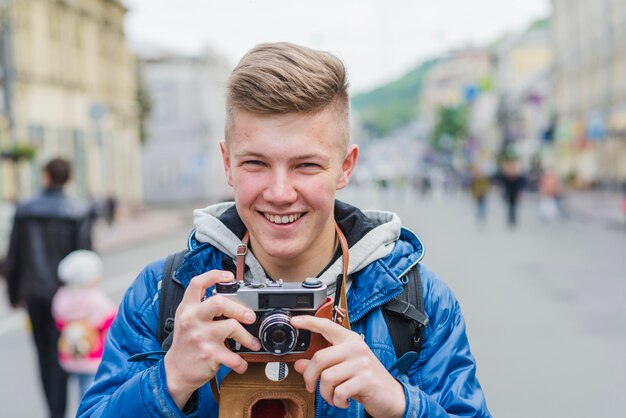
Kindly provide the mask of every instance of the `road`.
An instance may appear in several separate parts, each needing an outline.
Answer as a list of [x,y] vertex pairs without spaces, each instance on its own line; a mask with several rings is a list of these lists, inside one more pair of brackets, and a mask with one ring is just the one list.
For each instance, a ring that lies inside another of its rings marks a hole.
[[[613,417],[621,414],[626,383],[626,303],[626,233],[599,224],[574,220],[566,223],[544,224],[539,220],[532,199],[526,199],[522,208],[520,226],[513,231],[504,225],[504,211],[495,195],[489,202],[489,220],[481,227],[474,222],[471,203],[463,195],[454,197],[438,195],[425,200],[408,191],[404,192],[354,189],[341,193],[340,198],[363,207],[392,209],[398,212],[404,223],[421,236],[426,248],[425,263],[447,282],[460,301],[468,326],[468,336],[478,364],[478,376],[485,391],[489,407],[495,417]],[[15,325],[16,317],[0,306],[0,361],[2,365],[0,400],[4,417],[43,417],[43,404],[36,378],[34,351],[24,327]],[[123,290],[146,262],[179,249],[185,240],[186,231],[180,230],[160,240],[151,240],[139,248],[132,248],[105,256],[106,289],[119,301]]]
[[[0,416],[4,418],[31,418],[46,417],[44,399],[37,376],[35,348],[31,343],[30,335],[26,333],[27,325],[26,316],[18,316],[10,312],[6,306],[0,306],[0,366],[2,370],[0,397]],[[188,231],[183,229],[174,231],[158,240],[149,240],[135,247],[125,247],[120,251],[113,251],[103,257],[105,281],[101,287],[119,304],[125,290],[136,276],[147,263],[156,259],[184,248]],[[71,385],[67,417],[73,417],[76,411],[77,401],[74,389]],[[0,304],[6,305],[4,296]]]

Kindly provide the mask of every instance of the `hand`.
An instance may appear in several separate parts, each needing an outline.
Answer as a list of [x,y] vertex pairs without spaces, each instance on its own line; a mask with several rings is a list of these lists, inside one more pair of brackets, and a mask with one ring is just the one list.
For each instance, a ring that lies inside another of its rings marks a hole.
[[308,391],[314,393],[318,379],[320,382],[320,394],[329,404],[342,408],[348,408],[350,398],[362,404],[369,414],[375,417],[403,417],[406,406],[406,401],[403,387],[383,366],[359,335],[327,319],[303,315],[293,317],[291,321],[295,327],[322,334],[333,346],[318,351],[310,360],[302,359],[295,362],[295,370],[302,374]]
[[164,359],[168,389],[175,402],[182,410],[194,391],[205,384],[214,377],[222,364],[241,374],[246,371],[248,364],[237,354],[229,350],[224,343],[227,338],[231,338],[253,351],[259,350],[261,346],[258,340],[245,330],[241,323],[252,324],[256,318],[253,311],[220,295],[212,296],[203,301],[207,289],[217,283],[234,280],[231,272],[212,270],[193,278],[186,290],[182,300],[176,311],[173,342]]
[[16,302],[11,304],[12,309],[16,309],[14,310],[21,309],[25,309],[26,307],[25,303],[23,302]]

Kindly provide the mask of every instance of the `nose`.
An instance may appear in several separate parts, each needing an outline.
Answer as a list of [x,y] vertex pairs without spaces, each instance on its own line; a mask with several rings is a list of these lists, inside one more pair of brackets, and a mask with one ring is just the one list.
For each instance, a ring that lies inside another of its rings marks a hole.
[[281,169],[282,170],[274,170],[271,175],[263,196],[266,201],[275,205],[284,205],[294,203],[297,199],[297,193],[293,179],[289,172]]

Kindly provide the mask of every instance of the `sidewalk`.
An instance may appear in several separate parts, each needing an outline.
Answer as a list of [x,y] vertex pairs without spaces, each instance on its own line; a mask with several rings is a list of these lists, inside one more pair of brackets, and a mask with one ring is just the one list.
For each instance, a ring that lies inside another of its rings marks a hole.
[[[161,237],[172,231],[182,228],[186,228],[191,231],[193,224],[193,209],[205,206],[205,203],[188,203],[178,206],[152,207],[144,207],[122,215],[111,228],[103,220],[99,220],[94,229],[94,246],[102,254],[119,251],[136,244]],[[570,191],[565,196],[565,206],[571,218],[580,222],[591,223],[617,230],[624,230],[626,222],[622,207],[622,198],[620,193],[607,191]]]
[[587,222],[598,223],[611,228],[624,230],[626,227],[626,217],[623,211],[621,193],[614,191],[598,191],[594,190],[588,191],[570,191],[565,196],[565,205],[571,216],[575,219]]
[[178,229],[187,228],[190,232],[193,227],[193,209],[202,205],[186,204],[178,206],[156,207],[142,207],[120,215],[113,226],[109,227],[104,220],[99,219],[94,228],[94,248],[102,254],[120,251],[130,246],[158,238]]

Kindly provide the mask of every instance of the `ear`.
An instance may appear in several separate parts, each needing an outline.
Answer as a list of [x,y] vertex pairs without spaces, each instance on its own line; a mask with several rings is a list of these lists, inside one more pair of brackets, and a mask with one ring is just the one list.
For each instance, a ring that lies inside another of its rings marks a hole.
[[232,178],[231,163],[227,145],[226,145],[225,141],[220,141],[220,150],[222,155],[225,173],[228,185],[232,187],[233,185]]
[[358,157],[358,146],[354,144],[349,146],[348,150],[342,164],[342,170],[337,186],[337,190],[345,188],[349,183],[353,171],[356,166]]

